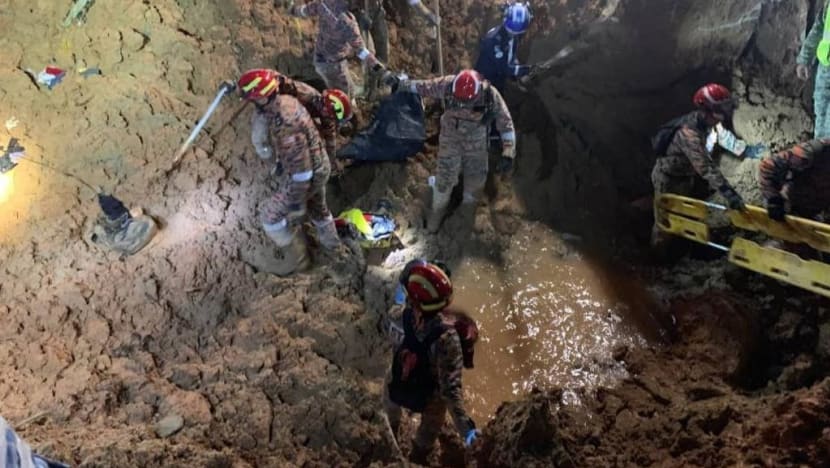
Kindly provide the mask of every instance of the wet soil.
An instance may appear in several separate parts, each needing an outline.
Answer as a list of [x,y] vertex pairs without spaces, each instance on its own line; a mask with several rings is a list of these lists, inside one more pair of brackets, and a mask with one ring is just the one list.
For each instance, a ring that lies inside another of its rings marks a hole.
[[[785,145],[810,126],[789,69],[799,30],[788,26],[794,17],[806,22],[808,9],[802,2],[772,2],[755,11],[756,2],[683,1],[666,11],[642,1],[555,1],[538,5],[531,56],[538,60],[576,36],[604,9],[616,10],[620,22],[609,29],[605,47],[569,71],[550,75],[536,88],[532,105],[516,116],[530,128],[541,111],[559,136],[553,143],[543,129],[524,130],[514,189],[499,184],[471,217],[459,212],[447,220],[440,237],[428,236],[420,226],[428,176],[435,170],[435,126],[424,151],[407,163],[350,169],[347,177],[330,185],[331,206],[371,209],[381,197],[393,202],[404,248],[368,264],[361,255],[331,260],[313,247],[317,268],[285,280],[259,272],[259,262],[275,253],[256,222],[256,205],[270,193],[267,167],[252,153],[246,114],[218,133],[235,106],[223,105],[180,168],[169,173],[172,155],[211,100],[219,83],[249,67],[269,65],[298,78],[316,79],[310,58],[314,24],[288,18],[270,2],[218,1],[96,2],[84,26],[61,29],[67,3],[0,0],[0,121],[19,120],[18,126],[0,126],[1,138],[19,137],[30,159],[76,174],[154,216],[164,229],[140,254],[123,260],[98,249],[86,235],[98,211],[87,188],[41,165],[24,163],[14,171],[14,190],[0,208],[0,411],[12,424],[42,414],[20,431],[41,452],[80,466],[396,466],[400,457],[379,416],[381,382],[391,356],[388,341],[379,330],[399,268],[415,255],[448,258],[461,279],[479,269],[498,278],[528,254],[518,271],[538,260],[533,251],[523,252],[522,232],[536,237],[559,255],[554,269],[525,275],[539,283],[583,281],[594,303],[572,308],[598,320],[560,320],[550,343],[564,349],[561,332],[571,326],[626,346],[592,348],[588,333],[568,334],[588,358],[553,363],[560,380],[524,397],[500,387],[475,412],[491,414],[498,398],[517,400],[497,408],[473,454],[479,466],[720,466],[820,466],[829,459],[827,364],[830,360],[828,304],[713,260],[684,260],[674,267],[649,267],[630,232],[649,228],[626,205],[649,191],[650,154],[643,149],[645,135],[660,122],[687,109],[689,91],[707,76],[732,78],[752,104],[747,130]],[[447,0],[444,43],[447,71],[468,64],[496,2]],[[393,67],[421,77],[431,73],[430,42],[423,40],[418,20],[396,11],[401,23],[392,27]],[[35,85],[24,70],[40,71],[48,63],[66,68],[68,77],[51,91]],[[459,441],[447,430],[433,466],[463,465]],[[510,313],[529,301],[516,277],[502,282],[516,304]],[[557,285],[546,299],[580,305],[581,296]],[[751,78],[728,74],[736,63],[763,68]],[[560,247],[565,233],[582,237],[586,247]],[[610,388],[590,384],[619,370],[625,370]],[[172,437],[158,425],[180,418],[183,425]],[[103,75],[82,78],[79,68],[99,66]],[[414,422],[409,422],[400,441],[405,452]],[[750,182],[751,168],[734,174]],[[610,308],[622,321],[602,314]]]

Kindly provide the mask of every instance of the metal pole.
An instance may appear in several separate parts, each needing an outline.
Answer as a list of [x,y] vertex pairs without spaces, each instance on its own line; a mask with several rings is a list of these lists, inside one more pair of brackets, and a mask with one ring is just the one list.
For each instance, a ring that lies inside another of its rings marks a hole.
[[442,24],[440,9],[440,0],[434,0],[434,12],[437,18],[439,19],[438,24],[436,27],[437,59],[438,65],[438,75],[444,77],[443,49],[442,44],[441,23]]

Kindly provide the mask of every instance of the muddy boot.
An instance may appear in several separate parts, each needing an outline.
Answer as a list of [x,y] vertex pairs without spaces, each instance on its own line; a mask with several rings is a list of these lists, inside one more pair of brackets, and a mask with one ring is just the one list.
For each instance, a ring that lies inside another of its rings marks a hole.
[[433,191],[432,204],[432,208],[427,217],[426,227],[428,232],[433,234],[437,233],[440,228],[443,219],[446,212],[446,209],[449,203],[451,193],[450,191],[444,192],[434,189]]
[[341,247],[342,244],[337,231],[334,220],[330,215],[328,218],[318,221],[315,220],[314,223],[316,230],[319,244],[324,248],[330,250],[335,250]]
[[445,210],[441,209],[442,210],[430,210],[427,220],[426,226],[428,232],[432,234],[436,234],[439,230],[443,219],[445,214]]
[[93,228],[92,241],[126,256],[135,254],[149,243],[157,232],[157,227],[153,219],[146,215],[142,215],[134,218],[126,211],[115,219],[111,219],[105,215],[100,216]]
[[270,262],[266,270],[270,273],[280,276],[288,276],[296,272],[307,270],[310,266],[310,261],[307,251],[307,247],[304,235],[296,229],[292,229],[279,223],[274,225],[264,225],[266,234],[278,246],[280,257],[274,262]]

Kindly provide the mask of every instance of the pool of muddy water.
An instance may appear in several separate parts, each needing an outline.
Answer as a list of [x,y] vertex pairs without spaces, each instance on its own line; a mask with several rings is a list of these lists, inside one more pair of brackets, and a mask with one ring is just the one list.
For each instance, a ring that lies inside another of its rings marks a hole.
[[483,423],[493,415],[501,402],[515,399],[536,387],[543,389],[558,387],[566,389],[565,402],[578,404],[577,394],[566,390],[581,387],[612,386],[627,374],[624,366],[611,357],[619,346],[641,347],[659,338],[658,326],[652,315],[654,307],[644,287],[634,279],[613,272],[575,250],[547,228],[537,224],[515,234],[510,248],[498,262],[479,257],[465,258],[452,273],[455,289],[454,306],[469,313],[479,322],[481,339],[476,348],[475,368],[464,373],[465,399],[472,416]]

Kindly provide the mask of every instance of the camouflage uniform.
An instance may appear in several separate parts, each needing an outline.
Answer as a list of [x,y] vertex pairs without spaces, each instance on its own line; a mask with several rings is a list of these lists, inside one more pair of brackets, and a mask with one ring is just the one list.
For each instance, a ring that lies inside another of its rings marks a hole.
[[665,238],[656,225],[660,215],[657,209],[657,198],[664,193],[671,193],[688,196],[693,195],[696,174],[702,177],[714,191],[723,191],[725,187],[731,187],[707,151],[707,139],[712,131],[713,127],[706,124],[701,113],[695,111],[684,117],[680,126],[669,145],[665,156],[658,157],[652,172],[652,182],[654,187],[655,207],[654,211],[655,223],[652,234],[652,242],[657,243]]
[[455,77],[451,75],[427,80],[414,80],[404,84],[410,91],[425,97],[445,100],[446,109],[441,118],[438,157],[438,168],[433,203],[433,213],[443,212],[449,202],[449,196],[462,173],[464,177],[464,203],[474,203],[485,184],[488,171],[488,132],[493,121],[500,134],[503,147],[503,157],[515,158],[515,128],[509,111],[500,93],[485,80],[480,95],[471,103],[461,103],[453,98],[452,83]]
[[325,189],[330,173],[329,159],[324,156],[324,150],[317,130],[309,114],[303,105],[295,97],[277,94],[271,102],[257,110],[252,117],[252,137],[255,145],[263,145],[255,139],[262,134],[261,129],[266,127],[268,139],[277,145],[279,159],[290,182],[281,185],[278,193],[260,205],[260,217],[267,231],[270,226],[287,226],[289,214],[305,213],[307,207],[309,216],[317,224],[331,219],[331,214],[326,204]]
[[[814,97],[815,125],[814,138],[830,138],[830,67],[819,64],[815,80]],[[817,60],[817,50],[824,33],[825,25],[825,14],[828,1],[822,1],[823,6],[816,12],[815,21],[803,44],[797,59],[798,64],[809,66]]]
[[[413,444],[413,453],[425,454],[430,451],[444,423],[448,409],[458,433],[463,438],[476,426],[464,409],[462,385],[463,356],[460,338],[453,327],[447,327],[446,331],[433,343],[429,350],[429,359],[431,371],[438,385],[438,392],[429,401],[421,416],[421,420]],[[416,327],[416,336],[422,342],[435,327],[443,326],[444,316],[440,312]],[[396,436],[401,422],[401,408],[385,394],[385,405],[391,428]],[[387,379],[387,384],[391,378],[391,374]]]
[[783,197],[789,200],[792,212],[800,216],[812,218],[829,209],[830,209],[830,139],[807,141],[763,160],[759,167],[759,185],[764,198],[768,200],[778,197]]
[[315,46],[314,67],[324,80],[328,88],[334,88],[342,90],[352,97],[354,92],[348,69],[347,59],[354,56],[367,63],[369,67],[373,69],[381,65],[375,56],[367,49],[358,24],[355,18],[349,11],[348,0],[314,0],[304,5],[293,9],[292,13],[300,17],[317,16],[319,25],[318,34]]
[[324,111],[325,104],[321,93],[311,86],[300,81],[285,79],[280,87],[280,93],[290,95],[296,97],[301,104],[306,108],[312,118],[318,122],[317,127],[320,136],[324,142],[324,146],[330,162],[333,162],[336,156],[336,145],[337,123],[335,117],[327,115]]

